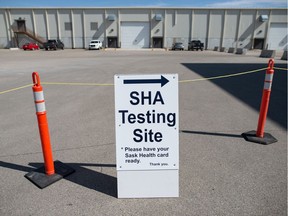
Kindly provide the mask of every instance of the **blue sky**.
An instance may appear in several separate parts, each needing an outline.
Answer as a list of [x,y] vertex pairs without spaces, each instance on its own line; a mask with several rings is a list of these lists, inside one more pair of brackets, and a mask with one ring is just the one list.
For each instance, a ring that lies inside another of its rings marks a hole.
[[142,1],[130,0],[70,0],[0,0],[0,7],[201,7],[224,8],[283,8],[287,7],[287,0],[144,0]]

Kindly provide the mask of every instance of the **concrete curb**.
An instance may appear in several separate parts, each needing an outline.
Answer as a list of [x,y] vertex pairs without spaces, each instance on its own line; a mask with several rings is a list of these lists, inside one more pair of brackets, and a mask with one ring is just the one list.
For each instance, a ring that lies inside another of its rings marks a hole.
[[260,56],[260,57],[265,58],[274,58],[276,54],[276,51],[274,50],[262,50]]
[[281,59],[282,60],[288,60],[287,57],[287,51],[284,51],[282,56]]
[[245,55],[246,55],[247,51],[247,49],[241,48],[237,48],[236,53],[236,54]]
[[225,47],[221,47],[220,50],[220,52],[227,52],[227,49]]
[[230,47],[228,50],[228,53],[235,53],[235,48],[234,47]]

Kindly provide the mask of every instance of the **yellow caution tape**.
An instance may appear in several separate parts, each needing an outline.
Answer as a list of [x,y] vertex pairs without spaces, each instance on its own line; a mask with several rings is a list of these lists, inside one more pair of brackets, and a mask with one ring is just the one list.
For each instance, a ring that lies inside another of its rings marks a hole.
[[200,81],[211,80],[225,78],[237,76],[253,73],[259,72],[264,70],[268,68],[262,68],[260,69],[259,69],[243,72],[232,74],[219,76],[204,78],[195,79],[191,80],[184,80],[178,82],[180,83],[184,83],[191,82]]
[[275,68],[273,69],[282,70],[287,70],[288,72],[288,69],[286,68],[273,67]]
[[77,86],[112,86],[115,84],[107,84],[91,83],[75,83],[59,82],[41,82],[41,84],[48,85],[70,85],[74,86],[72,85]]
[[[180,83],[184,83],[200,81],[211,80],[225,78],[231,77],[244,75],[259,72],[267,69],[267,67],[264,68],[262,68],[254,70],[243,72],[232,74],[225,75],[212,77],[205,78],[201,78],[189,80],[182,80],[178,82]],[[95,83],[77,83],[59,82],[43,82],[40,84],[49,85],[62,85],[81,86],[114,86],[114,84],[106,83],[107,84]],[[22,89],[28,87],[32,86],[34,84],[30,84],[26,85],[3,91],[0,92],[0,95],[6,93]],[[281,70],[288,70],[287,68],[282,68],[274,67],[274,69]]]

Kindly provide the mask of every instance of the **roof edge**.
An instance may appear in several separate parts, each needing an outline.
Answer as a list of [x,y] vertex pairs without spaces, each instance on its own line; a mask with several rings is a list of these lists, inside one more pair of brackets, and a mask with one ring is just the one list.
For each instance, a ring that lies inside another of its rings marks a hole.
[[112,9],[116,10],[114,9],[163,9],[161,10],[167,9],[165,10],[172,9],[180,9],[187,10],[198,9],[220,10],[287,10],[287,9],[283,7],[284,8],[221,8],[203,7],[148,7],[144,6],[146,7],[0,7],[0,9],[43,9],[88,9],[86,10],[93,9],[105,9],[107,10]]

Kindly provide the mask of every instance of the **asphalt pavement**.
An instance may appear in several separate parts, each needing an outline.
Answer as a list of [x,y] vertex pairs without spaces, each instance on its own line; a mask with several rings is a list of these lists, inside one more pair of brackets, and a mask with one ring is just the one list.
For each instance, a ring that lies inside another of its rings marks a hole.
[[[182,51],[144,50],[109,50],[93,51],[68,49],[63,51],[19,51],[0,50],[0,216],[90,215],[122,215],[193,216],[216,215],[287,216],[287,70],[275,69],[274,79],[265,131],[273,135],[279,142],[268,145],[247,142],[242,138],[241,133],[256,129],[257,125],[263,85],[268,59],[259,57],[260,51],[250,51],[245,55],[239,55],[209,51]],[[115,137],[114,74],[171,74],[177,73],[179,78],[180,153],[179,198],[117,199],[117,182]],[[43,85],[54,160],[58,160],[75,169],[75,173],[41,190],[23,176],[44,165],[31,86],[33,71],[38,71]],[[287,61],[280,60],[280,56],[275,56],[275,64],[277,68],[287,68]]]

